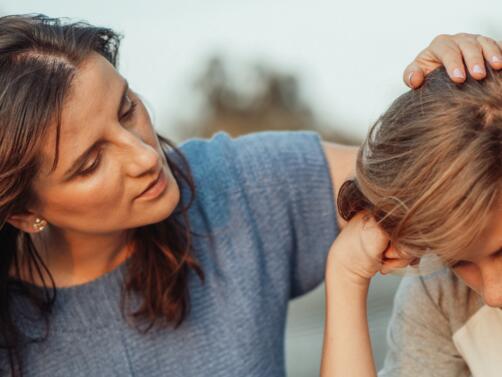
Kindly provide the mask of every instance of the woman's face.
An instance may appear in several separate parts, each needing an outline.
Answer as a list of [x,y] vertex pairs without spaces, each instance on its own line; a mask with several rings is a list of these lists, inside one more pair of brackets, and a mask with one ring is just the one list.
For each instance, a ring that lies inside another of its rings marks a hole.
[[[63,109],[57,169],[49,173],[55,155],[55,125],[42,151],[43,163],[40,173],[34,180],[34,190],[40,203],[36,210],[37,214],[47,220],[49,224],[65,231],[93,234],[105,234],[157,222],[169,216],[179,201],[180,195],[178,186],[169,168],[148,114],[142,102],[132,90],[127,88],[126,81],[105,58],[96,53],[92,53],[77,72]],[[160,171],[165,177],[166,187],[155,197],[138,196],[158,177]],[[86,153],[93,144],[95,148]],[[85,158],[80,158],[85,152]]]
[[488,226],[484,230],[478,242],[459,256],[458,262],[453,265],[453,272],[460,278],[472,289],[481,296],[486,304],[492,307],[497,307],[502,308],[502,207],[500,204],[491,211]]

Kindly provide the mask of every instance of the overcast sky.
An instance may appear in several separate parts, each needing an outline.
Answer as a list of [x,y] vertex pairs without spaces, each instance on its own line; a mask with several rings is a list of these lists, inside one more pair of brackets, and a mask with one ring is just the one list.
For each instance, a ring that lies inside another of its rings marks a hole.
[[238,65],[256,61],[262,61],[297,75],[300,79],[307,99],[324,120],[362,137],[369,126],[394,98],[406,89],[401,80],[402,72],[408,62],[439,33],[469,32],[486,34],[502,40],[502,3],[498,0],[483,1],[449,0],[396,1],[384,0],[379,1],[253,0],[148,1],[106,0],[69,1],[1,0],[0,13],[40,12],[52,16],[67,16],[114,28],[125,34],[120,68],[133,87],[149,100],[155,112],[157,126],[168,135],[175,120],[195,112],[191,82],[209,55],[219,52]]

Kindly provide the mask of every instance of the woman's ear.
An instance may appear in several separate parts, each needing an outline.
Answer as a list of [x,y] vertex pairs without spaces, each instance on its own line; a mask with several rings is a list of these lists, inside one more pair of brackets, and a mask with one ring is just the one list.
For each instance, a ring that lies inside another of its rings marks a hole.
[[10,216],[6,221],[13,226],[24,232],[29,233],[37,233],[41,231],[47,225],[47,221],[40,216],[32,212],[26,212],[24,213],[14,214]]

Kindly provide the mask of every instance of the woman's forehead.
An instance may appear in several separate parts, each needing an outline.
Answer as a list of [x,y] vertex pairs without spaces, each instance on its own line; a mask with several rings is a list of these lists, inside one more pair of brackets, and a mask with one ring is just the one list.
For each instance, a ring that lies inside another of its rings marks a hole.
[[120,94],[124,80],[111,64],[99,54],[93,53],[77,71],[72,83],[69,93],[65,101],[62,114],[62,123],[61,136],[73,135],[77,132],[82,131],[89,127],[82,127],[84,124],[90,126],[92,122],[103,114],[109,115],[110,111],[116,109],[110,109],[111,105],[115,103],[115,97]]
[[[52,174],[59,176],[78,155],[90,145],[110,120],[117,114],[117,97],[121,97],[124,79],[106,59],[97,53],[92,53],[77,70],[65,99],[61,115],[59,142],[58,166]],[[42,147],[43,166],[42,170],[48,173],[52,166],[56,151],[56,123],[54,122],[49,129],[47,137]]]

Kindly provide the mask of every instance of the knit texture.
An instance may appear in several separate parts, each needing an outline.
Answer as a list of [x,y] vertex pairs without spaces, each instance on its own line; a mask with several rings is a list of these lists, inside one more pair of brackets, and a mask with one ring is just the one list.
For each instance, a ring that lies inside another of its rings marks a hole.
[[[145,335],[140,333],[125,321],[120,312],[120,294],[127,262],[103,276],[86,284],[59,289],[49,336],[45,342],[32,344],[24,352],[25,375],[41,377],[86,376],[128,377],[193,376],[229,377],[244,376],[285,376],[284,337],[288,301],[313,289],[322,282],[327,253],[338,232],[332,183],[319,135],[309,131],[268,131],[235,138],[221,132],[209,139],[192,139],[179,146],[191,165],[196,187],[196,199],[188,215],[194,232],[213,234],[213,242],[200,236],[194,239],[195,254],[205,272],[206,280],[202,284],[195,274],[190,275],[191,311],[179,329],[156,328]],[[34,334],[42,330],[41,324],[20,314],[23,331]],[[20,299],[15,309],[20,313],[29,313],[27,306]],[[188,199],[188,191],[182,187],[182,200]]]

